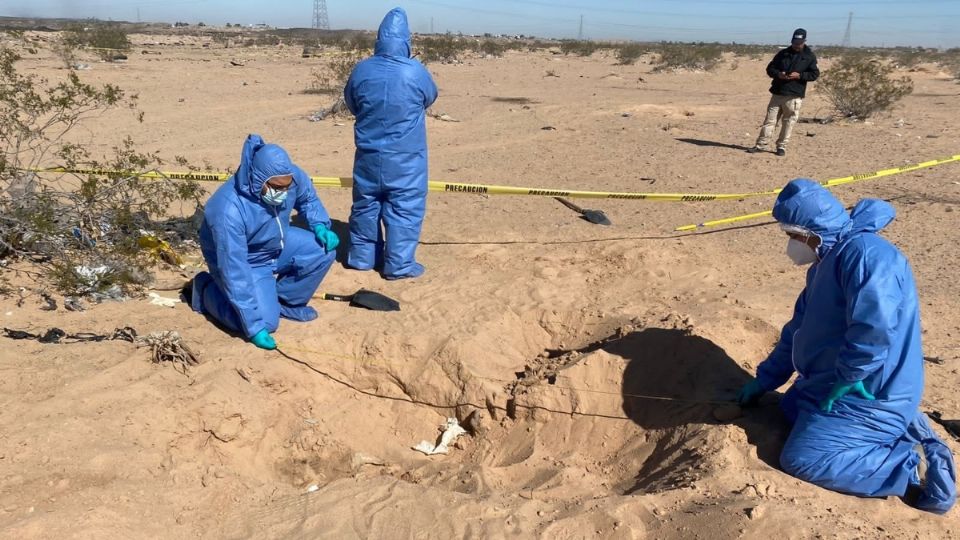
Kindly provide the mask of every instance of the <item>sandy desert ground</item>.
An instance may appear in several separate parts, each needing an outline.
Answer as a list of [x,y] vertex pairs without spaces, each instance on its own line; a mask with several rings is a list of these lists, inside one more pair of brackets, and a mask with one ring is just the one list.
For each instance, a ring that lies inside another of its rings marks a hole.
[[[139,299],[99,304],[83,312],[41,311],[39,302],[0,299],[3,327],[108,332],[129,325],[141,333],[176,329],[204,361],[185,373],[149,362],[147,352],[123,341],[58,345],[2,340],[0,352],[0,536],[8,538],[851,538],[958,538],[960,523],[956,509],[943,517],[918,512],[896,499],[863,499],[833,493],[793,479],[778,469],[778,453],[787,432],[772,395],[742,417],[723,424],[712,417],[718,402],[730,400],[770,349],[802,286],[803,272],[784,256],[785,236],[762,219],[754,226],[697,234],[674,234],[674,226],[767,209],[773,198],[683,203],[581,199],[580,206],[603,209],[615,225],[593,226],[550,198],[432,193],[418,257],[429,271],[418,280],[396,282],[335,266],[321,290],[344,293],[367,287],[401,300],[400,313],[380,313],[317,300],[320,319],[306,324],[283,322],[276,338],[290,359],[224,333],[182,304],[170,310]],[[461,121],[428,120],[432,180],[609,191],[740,192],[775,188],[795,177],[830,178],[960,154],[960,85],[932,67],[909,73],[917,87],[891,114],[863,123],[799,124],[787,156],[748,155],[767,100],[766,61],[730,57],[714,72],[651,73],[649,61],[620,67],[611,56],[566,57],[543,51],[428,66],[441,91],[433,110]],[[302,58],[296,47],[231,48],[154,36],[134,36],[136,47],[125,64],[92,63],[83,80],[116,84],[138,96],[145,122],[138,125],[128,111],[112,111],[77,134],[82,142],[105,152],[128,135],[171,162],[176,155],[220,171],[235,168],[244,137],[252,131],[283,145],[311,175],[350,176],[353,149],[351,120],[308,121],[329,98],[302,93],[321,58]],[[921,298],[927,380],[922,409],[960,418],[960,271],[955,263],[960,211],[960,163],[836,189],[844,203],[871,196],[892,199],[899,216],[885,233],[912,259]],[[474,428],[445,456],[424,456],[410,446],[439,435],[438,426],[453,415]],[[319,193],[342,232],[351,205],[348,190],[326,189]],[[21,69],[55,79],[66,75],[52,56],[43,54],[22,60]],[[813,86],[802,115],[823,116],[828,108]]]

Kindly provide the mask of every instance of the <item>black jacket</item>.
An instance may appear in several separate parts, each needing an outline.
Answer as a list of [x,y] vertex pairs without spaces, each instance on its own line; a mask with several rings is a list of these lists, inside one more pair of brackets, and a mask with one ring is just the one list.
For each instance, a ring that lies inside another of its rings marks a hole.
[[[780,50],[766,68],[767,74],[773,79],[770,91],[773,94],[786,96],[805,97],[806,83],[817,80],[819,73],[815,53],[805,44],[803,50],[797,53],[790,47]],[[792,72],[797,72],[801,75],[799,80],[782,80],[777,77],[782,72],[788,74]]]

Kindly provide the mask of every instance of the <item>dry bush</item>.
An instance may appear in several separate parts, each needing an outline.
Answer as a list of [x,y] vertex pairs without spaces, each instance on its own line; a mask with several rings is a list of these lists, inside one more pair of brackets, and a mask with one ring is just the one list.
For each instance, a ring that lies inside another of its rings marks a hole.
[[632,65],[646,52],[645,47],[638,43],[633,42],[622,45],[616,49],[616,53],[618,60],[618,64],[623,65]]
[[575,54],[582,57],[588,57],[601,48],[599,43],[593,41],[583,40],[563,40],[560,44],[561,52],[565,55]]
[[103,61],[113,61],[119,54],[127,51],[132,47],[126,32],[121,26],[105,23],[95,22],[85,25],[71,25],[65,30],[62,40],[62,46],[77,49],[92,49]]
[[311,94],[341,94],[351,73],[358,63],[366,57],[365,53],[360,51],[347,51],[333,56],[317,70],[312,73],[313,80],[304,92]]
[[455,62],[459,60],[460,55],[472,49],[473,45],[465,40],[448,35],[433,37],[425,37],[417,40],[416,44],[419,50],[419,59],[425,64],[433,62]]
[[507,46],[495,40],[489,39],[485,39],[480,44],[477,51],[483,54],[501,58],[507,50]]
[[888,110],[898,101],[912,92],[914,82],[908,77],[892,78],[895,69],[892,65],[875,60],[865,60],[844,58],[834,67],[824,72],[819,79],[818,89],[832,105],[837,113],[845,117],[864,119],[882,111]]
[[718,44],[662,43],[658,46],[659,59],[654,66],[654,71],[658,72],[673,69],[684,69],[709,71],[716,67],[721,61],[722,50]]
[[[21,54],[4,45],[0,49],[0,160],[0,262],[23,258],[39,264],[47,278],[65,293],[80,294],[145,283],[149,278],[149,268],[154,262],[138,247],[142,229],[155,230],[173,202],[186,200],[197,206],[203,193],[197,182],[139,178],[137,173],[159,167],[160,161],[156,154],[140,153],[129,138],[106,160],[95,160],[84,146],[67,141],[68,134],[112,108],[126,106],[134,109],[136,96],[127,96],[114,85],[95,86],[84,83],[72,70],[62,82],[53,84],[35,75],[24,75],[16,69]],[[34,170],[52,165],[100,172],[82,173],[39,173]]]

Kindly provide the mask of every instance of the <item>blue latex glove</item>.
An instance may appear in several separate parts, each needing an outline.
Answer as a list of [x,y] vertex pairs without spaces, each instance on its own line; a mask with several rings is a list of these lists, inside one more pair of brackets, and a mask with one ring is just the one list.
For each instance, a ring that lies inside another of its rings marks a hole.
[[827,398],[820,402],[820,407],[823,412],[830,413],[835,402],[848,394],[853,393],[857,394],[864,399],[869,400],[876,400],[875,396],[870,393],[866,390],[862,381],[858,381],[854,383],[843,381],[836,381],[829,393]]
[[266,329],[262,329],[250,339],[251,343],[262,349],[269,350],[274,350],[277,346],[274,339]]
[[316,236],[317,240],[324,248],[327,253],[336,249],[339,244],[339,239],[335,232],[328,229],[322,224],[319,224],[315,226],[313,230]]
[[741,406],[752,406],[756,405],[758,400],[766,392],[760,385],[758,381],[754,378],[744,385],[738,394],[737,401]]

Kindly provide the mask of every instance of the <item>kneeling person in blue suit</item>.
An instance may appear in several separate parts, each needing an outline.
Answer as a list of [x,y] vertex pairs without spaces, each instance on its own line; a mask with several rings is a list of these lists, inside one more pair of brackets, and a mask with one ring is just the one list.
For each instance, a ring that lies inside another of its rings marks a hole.
[[[210,272],[201,272],[194,278],[191,299],[192,308],[211,317],[228,329],[241,333],[261,349],[276,349],[276,343],[270,334],[277,330],[280,317],[298,321],[310,321],[317,317],[317,310],[307,305],[334,261],[339,238],[330,229],[331,221],[308,175],[291,161],[288,155],[280,146],[265,143],[259,135],[250,135],[244,144],[240,165],[234,175],[216,191],[206,204],[200,232],[200,245]],[[304,217],[312,232],[290,226],[291,211],[295,209]]]
[[803,178],[789,182],[774,204],[773,215],[789,236],[787,254],[797,264],[811,264],[791,320],[784,327],[778,344],[757,370],[757,376],[740,391],[741,404],[753,404],[764,393],[782,386],[796,372],[796,379],[779,404],[793,426],[779,459],[784,470],[793,476],[828,489],[866,497],[900,496],[922,510],[944,514],[956,501],[955,467],[950,449],[934,433],[925,414],[918,410],[925,381],[918,302],[911,266],[900,251],[877,233],[895,218],[894,208],[883,200],[863,200],[848,214],[843,205],[818,183]]

